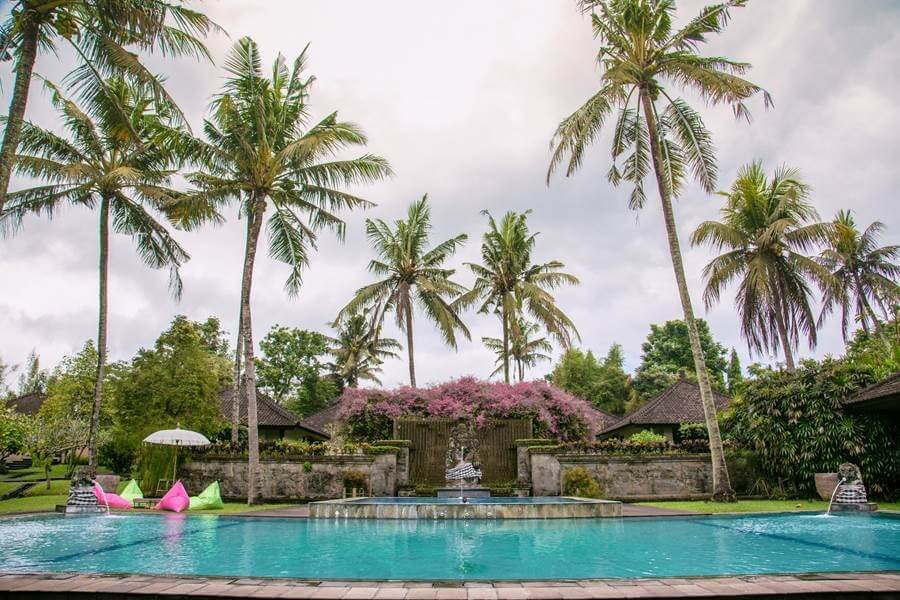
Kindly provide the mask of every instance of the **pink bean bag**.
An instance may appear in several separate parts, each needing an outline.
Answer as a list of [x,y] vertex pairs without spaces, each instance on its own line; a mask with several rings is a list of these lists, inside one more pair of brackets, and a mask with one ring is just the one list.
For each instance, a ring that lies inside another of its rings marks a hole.
[[95,496],[100,506],[108,506],[109,508],[122,509],[128,509],[132,508],[132,502],[116,494],[104,492],[99,484],[95,484],[93,490]]
[[154,507],[157,510],[166,510],[176,512],[180,512],[188,508],[190,504],[190,499],[182,483],[179,479]]

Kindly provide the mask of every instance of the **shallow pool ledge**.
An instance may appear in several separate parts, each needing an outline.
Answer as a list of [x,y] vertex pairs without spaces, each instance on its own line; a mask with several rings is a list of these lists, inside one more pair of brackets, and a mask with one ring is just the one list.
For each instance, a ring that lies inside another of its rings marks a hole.
[[505,503],[501,501],[489,503],[452,504],[436,502],[429,498],[414,499],[404,498],[402,503],[392,503],[390,498],[380,499],[343,499],[314,502],[309,504],[309,518],[396,519],[415,519],[432,520],[455,519],[557,519],[622,517],[622,503],[617,501],[565,497],[551,503]]

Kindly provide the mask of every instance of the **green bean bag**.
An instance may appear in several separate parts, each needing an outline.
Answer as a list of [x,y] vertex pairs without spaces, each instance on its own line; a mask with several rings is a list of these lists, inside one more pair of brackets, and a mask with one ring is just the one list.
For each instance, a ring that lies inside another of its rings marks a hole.
[[190,497],[190,503],[189,510],[203,510],[220,509],[224,508],[224,504],[220,494],[220,489],[218,481],[215,481],[198,495]]
[[121,497],[131,502],[136,499],[139,499],[144,497],[142,492],[136,480],[132,479],[126,486],[123,490],[119,495]]

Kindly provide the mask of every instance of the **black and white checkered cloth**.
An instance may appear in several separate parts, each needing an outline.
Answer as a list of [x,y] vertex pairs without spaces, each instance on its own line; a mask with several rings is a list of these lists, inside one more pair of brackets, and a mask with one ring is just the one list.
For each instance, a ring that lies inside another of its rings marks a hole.
[[867,503],[867,498],[865,489],[862,484],[842,484],[835,498],[834,502],[838,504],[860,504]]
[[66,504],[68,506],[78,506],[82,507],[89,506],[98,506],[98,502],[92,487],[74,487],[70,489]]
[[454,481],[478,478],[479,480],[482,476],[482,472],[474,467],[471,463],[464,463],[446,471],[446,481]]

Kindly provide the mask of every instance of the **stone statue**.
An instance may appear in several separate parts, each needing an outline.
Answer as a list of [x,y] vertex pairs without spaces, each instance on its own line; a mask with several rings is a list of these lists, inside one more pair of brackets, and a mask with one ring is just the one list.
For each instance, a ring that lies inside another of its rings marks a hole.
[[478,451],[479,445],[476,433],[472,423],[460,423],[451,430],[448,442],[448,449],[445,463],[446,467],[446,479],[448,483],[454,483],[462,487],[467,486],[477,486],[482,476]]
[[70,488],[66,504],[66,512],[94,512],[100,510],[97,499],[93,490],[93,483],[90,470],[85,467],[79,467],[74,470],[70,484]]
[[863,504],[867,503],[866,491],[861,477],[861,473],[859,469],[856,465],[849,463],[844,463],[839,466],[838,473],[841,483],[839,483],[837,493],[834,499],[834,503],[839,504]]

